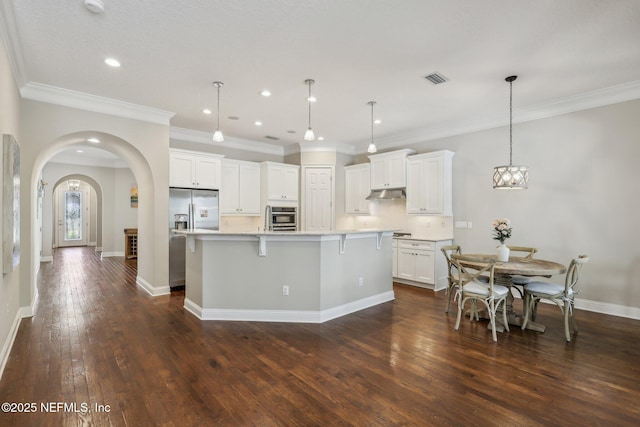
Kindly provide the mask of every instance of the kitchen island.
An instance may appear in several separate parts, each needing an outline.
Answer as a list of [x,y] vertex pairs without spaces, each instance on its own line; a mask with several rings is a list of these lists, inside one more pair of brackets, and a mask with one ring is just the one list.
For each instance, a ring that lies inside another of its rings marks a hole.
[[392,230],[372,230],[317,232],[228,233],[208,230],[176,231],[187,237],[186,254],[185,309],[203,320],[238,320],[319,323],[394,299],[392,272]]

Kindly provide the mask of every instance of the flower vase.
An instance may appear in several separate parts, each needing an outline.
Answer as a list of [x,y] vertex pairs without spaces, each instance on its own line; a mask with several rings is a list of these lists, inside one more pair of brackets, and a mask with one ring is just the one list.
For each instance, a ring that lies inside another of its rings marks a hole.
[[501,244],[501,245],[497,247],[497,257],[498,261],[505,262],[509,261],[509,255],[510,251],[508,247],[504,244]]

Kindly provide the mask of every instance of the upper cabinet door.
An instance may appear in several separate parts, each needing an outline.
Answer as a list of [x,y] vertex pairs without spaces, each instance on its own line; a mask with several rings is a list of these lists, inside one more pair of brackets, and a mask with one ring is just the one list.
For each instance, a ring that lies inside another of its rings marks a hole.
[[406,149],[391,152],[379,154],[369,156],[371,171],[371,189],[378,189],[401,188],[406,187],[406,160],[408,155],[416,152],[414,150]]
[[408,214],[452,215],[452,160],[454,153],[450,151],[440,151],[412,156],[407,159],[407,197],[406,206]]
[[195,166],[193,156],[172,153],[170,156],[170,187],[176,187],[195,188],[195,182],[194,178],[195,174],[194,170]]
[[248,164],[242,163],[239,168],[239,192],[238,199],[240,212],[244,215],[260,215],[260,187],[261,181],[260,168],[259,164]]
[[197,188],[208,189],[220,189],[221,173],[221,161],[218,157],[201,156],[197,156],[195,160],[195,179]]
[[299,166],[268,162],[262,162],[262,177],[263,195],[264,199],[263,204],[270,204],[274,202],[298,202],[299,180]]
[[370,192],[370,181],[371,177],[369,164],[363,164],[345,167],[345,213],[350,214],[369,214],[369,202],[366,198]]
[[183,150],[172,149],[170,152],[170,160],[169,183],[170,187],[198,188],[203,189],[220,189],[221,158],[225,156],[214,154],[205,154]]
[[231,214],[237,214],[239,206],[239,164],[233,161],[223,160],[221,168],[220,208],[220,212],[224,215]]

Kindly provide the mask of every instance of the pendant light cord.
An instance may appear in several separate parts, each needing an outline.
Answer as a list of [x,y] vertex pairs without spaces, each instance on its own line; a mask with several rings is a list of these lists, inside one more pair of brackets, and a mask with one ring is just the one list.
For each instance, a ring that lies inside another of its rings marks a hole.
[[510,135],[510,161],[509,165],[512,166],[512,133],[513,135],[512,128],[512,87],[513,81],[510,81],[510,129],[509,127]]
[[308,128],[311,129],[311,83],[312,85],[311,80],[309,80],[308,85],[309,86],[308,91],[309,96],[308,97]]
[[369,103],[371,104],[371,143],[373,143],[374,139],[373,140],[374,124],[374,116],[373,112],[374,106],[374,102]]
[[217,88],[217,129],[215,130],[219,131],[220,113],[220,106],[219,108],[220,102],[220,86],[218,83]]

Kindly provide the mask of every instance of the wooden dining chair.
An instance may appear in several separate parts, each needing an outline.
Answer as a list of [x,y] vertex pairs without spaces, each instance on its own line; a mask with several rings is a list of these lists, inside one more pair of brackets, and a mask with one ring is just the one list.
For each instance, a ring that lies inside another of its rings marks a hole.
[[[457,320],[456,318],[455,330],[459,330],[462,315],[466,302],[471,301],[475,306],[479,302],[483,303],[487,310],[491,327],[493,341],[497,343],[496,324],[496,314],[500,304],[504,305],[502,311],[504,328],[509,332],[509,327],[507,318],[506,299],[509,292],[508,288],[504,286],[494,284],[494,262],[486,263],[482,263],[478,266],[464,265],[462,260],[458,257],[451,257],[453,263],[459,271],[458,288],[457,292],[459,292]],[[475,314],[477,319],[477,306],[472,309],[471,316],[472,320]],[[489,278],[487,283],[482,278],[484,276]]]
[[[459,280],[459,271],[456,265],[452,261],[450,256],[454,254],[458,255],[462,254],[460,245],[447,245],[440,248],[446,260],[448,268],[448,285],[446,290],[447,296],[447,302],[446,304],[445,313],[449,312],[451,300],[458,288]],[[486,282],[488,282],[487,275],[479,276],[479,280]]]
[[461,250],[459,245],[447,245],[440,248],[446,260],[448,268],[448,285],[446,290],[447,296],[447,301],[445,310],[445,314],[449,312],[450,304],[452,296],[457,288],[459,281],[459,272],[455,264],[452,262],[451,257],[452,254],[461,254]]
[[[524,286],[532,281],[530,277],[518,275],[512,275],[511,278],[511,282],[515,290],[519,293],[520,297],[524,300]],[[534,255],[538,251],[537,248],[532,247],[520,246],[507,245],[511,252],[523,253],[525,259],[532,259]]]
[[574,305],[574,298],[577,293],[575,289],[583,266],[590,258],[585,255],[581,255],[577,258],[572,260],[566,273],[564,285],[554,283],[538,281],[534,281],[524,286],[525,294],[525,316],[522,325],[522,329],[525,329],[529,320],[537,309],[537,304],[541,299],[550,300],[558,306],[564,316],[564,324],[566,341],[571,342],[569,323],[569,318],[571,318],[574,332],[577,332],[577,325],[573,311]]

